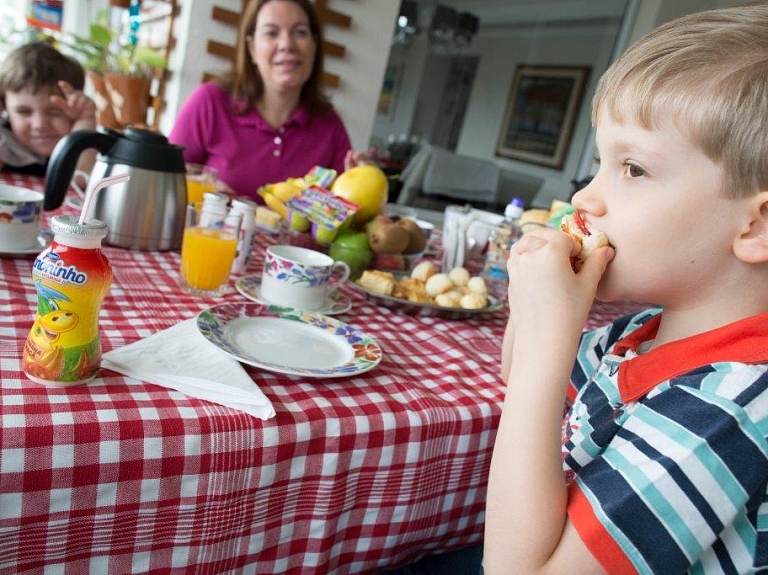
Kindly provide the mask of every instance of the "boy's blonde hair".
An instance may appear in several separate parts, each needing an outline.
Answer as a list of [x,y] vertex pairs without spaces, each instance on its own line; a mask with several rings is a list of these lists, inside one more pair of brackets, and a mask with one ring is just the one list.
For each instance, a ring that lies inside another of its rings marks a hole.
[[722,165],[724,171],[723,192],[730,197],[748,196],[760,190],[768,190],[768,2],[690,14],[662,25],[634,44],[610,67],[600,80],[593,100],[592,121],[594,126],[600,113],[607,113],[613,121],[633,121],[647,129],[659,127],[662,122],[681,120],[680,127],[687,130],[695,143],[713,161]]

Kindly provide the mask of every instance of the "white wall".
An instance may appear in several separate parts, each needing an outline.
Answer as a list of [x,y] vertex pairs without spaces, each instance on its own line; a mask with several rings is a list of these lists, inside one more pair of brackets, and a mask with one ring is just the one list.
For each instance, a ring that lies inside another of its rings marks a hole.
[[346,46],[346,56],[342,59],[326,58],[326,70],[341,76],[341,86],[330,92],[334,104],[344,121],[355,149],[362,150],[367,148],[371,138],[375,114],[395,24],[399,11],[400,0],[334,0],[328,3],[330,8],[351,16],[352,24],[350,29],[327,26],[325,30],[327,39]]

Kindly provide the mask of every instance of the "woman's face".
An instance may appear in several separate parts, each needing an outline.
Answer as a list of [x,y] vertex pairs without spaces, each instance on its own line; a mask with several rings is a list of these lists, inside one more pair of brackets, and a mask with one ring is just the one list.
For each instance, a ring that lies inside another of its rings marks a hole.
[[273,0],[263,5],[258,14],[253,36],[248,39],[248,48],[252,58],[263,80],[265,91],[278,92],[286,92],[299,91],[311,75],[316,51],[316,42],[310,29],[308,16],[299,5],[289,0]]

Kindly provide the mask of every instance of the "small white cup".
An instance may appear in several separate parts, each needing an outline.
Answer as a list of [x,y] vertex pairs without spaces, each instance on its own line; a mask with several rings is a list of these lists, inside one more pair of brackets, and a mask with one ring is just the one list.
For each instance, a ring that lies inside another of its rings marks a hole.
[[30,249],[36,246],[40,227],[41,211],[44,197],[42,193],[13,185],[0,184],[0,251],[10,251]]
[[272,304],[307,310],[316,310],[324,305],[327,295],[348,279],[350,272],[349,266],[344,261],[334,261],[330,256],[314,250],[290,245],[278,245],[267,247],[261,283],[261,296]]

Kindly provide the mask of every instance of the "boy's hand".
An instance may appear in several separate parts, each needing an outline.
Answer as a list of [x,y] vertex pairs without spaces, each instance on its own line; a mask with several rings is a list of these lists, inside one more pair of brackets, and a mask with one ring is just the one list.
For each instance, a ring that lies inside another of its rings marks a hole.
[[73,86],[67,82],[59,80],[58,84],[64,96],[52,95],[50,101],[61,108],[67,117],[71,119],[73,124],[77,124],[78,129],[94,128],[96,123],[96,106],[94,102],[80,90],[75,90]]
[[519,337],[523,332],[545,334],[556,337],[556,332],[579,333],[583,327],[594,299],[599,281],[614,253],[612,248],[601,248],[588,258],[579,273],[574,273],[570,259],[578,254],[579,246],[565,234],[557,230],[542,228],[523,236],[512,248],[508,264],[509,278],[509,301],[516,332]]

